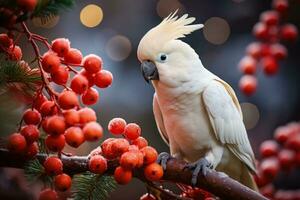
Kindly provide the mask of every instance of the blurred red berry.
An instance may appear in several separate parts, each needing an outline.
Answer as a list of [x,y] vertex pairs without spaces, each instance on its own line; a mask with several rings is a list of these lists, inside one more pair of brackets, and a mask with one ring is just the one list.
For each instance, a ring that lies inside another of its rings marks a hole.
[[95,80],[94,78],[95,85],[99,87],[100,88],[106,88],[111,85],[113,80],[113,77],[112,73],[106,70],[103,70],[99,71],[99,72],[95,74]]
[[278,43],[274,44],[272,44],[270,49],[272,56],[278,60],[281,60],[286,58],[287,56],[287,49],[282,45]]
[[263,40],[265,40],[269,39],[269,31],[267,25],[261,22],[258,22],[253,28],[253,34],[254,34],[256,38]]
[[246,50],[247,55],[251,56],[252,57],[257,59],[261,57],[262,55],[262,51],[261,44],[258,42],[254,42],[250,43],[247,47]]
[[71,188],[72,180],[70,176],[64,173],[56,176],[55,175],[54,182],[54,183],[56,190],[64,192],[65,191],[66,191]]
[[3,33],[1,33],[0,36],[0,46],[1,46],[6,49],[10,47],[13,43],[13,41],[7,34]]
[[114,178],[118,184],[124,185],[129,183],[131,181],[132,177],[132,172],[131,170],[127,170],[123,168],[120,166],[116,168],[114,172]]
[[96,103],[97,103],[97,102],[99,98],[99,94],[97,90],[93,88],[90,88],[88,89],[83,93],[82,98],[82,103],[86,105],[92,105]]
[[125,128],[124,132],[124,136],[130,140],[134,140],[138,138],[141,134],[141,130],[140,126],[135,123],[130,123],[126,125]]
[[77,107],[79,105],[79,101],[77,96],[73,91],[69,90],[65,90],[59,94],[58,98],[58,102],[59,106],[63,109],[71,109]]
[[284,143],[286,142],[290,135],[290,132],[288,128],[281,126],[283,127],[279,127],[275,130],[274,137],[278,142],[283,144]]
[[125,120],[121,118],[114,118],[111,120],[110,121],[108,125],[108,129],[111,133],[116,135],[124,133],[125,128],[126,124],[127,124]]
[[260,146],[260,152],[262,156],[263,157],[267,157],[276,156],[279,150],[279,146],[275,141],[271,140],[266,140],[268,141],[264,141]]
[[72,79],[70,85],[71,88],[75,93],[80,94],[84,93],[88,88],[89,84],[88,80],[85,76],[78,74],[79,75],[75,75]]
[[54,40],[53,40],[51,44],[51,47],[54,52],[57,53],[58,56],[62,57],[67,54],[70,48],[70,43],[68,39],[64,38],[58,38]]
[[77,148],[83,143],[84,143],[85,140],[84,135],[81,128],[77,127],[72,127],[68,128],[65,132],[65,137],[67,144],[71,146],[72,147]]
[[86,71],[91,74],[97,73],[97,72],[101,70],[103,63],[102,59],[99,56],[92,54],[85,56],[83,60],[83,66]]
[[264,23],[268,25],[277,25],[279,22],[279,14],[275,11],[267,11],[263,12],[260,16],[260,20]]
[[268,75],[273,75],[277,73],[278,71],[279,66],[278,63],[274,57],[268,56],[270,57],[265,57],[261,60],[261,64],[263,68],[265,74]]
[[16,45],[11,45],[8,50],[9,57],[11,60],[18,61],[22,59],[22,51],[20,47]]
[[42,57],[42,67],[45,72],[52,73],[59,69],[61,63],[59,57],[54,53],[50,51],[46,52]]
[[257,63],[256,59],[253,59],[255,58],[249,56],[245,56],[244,59],[243,57],[239,63],[239,68],[242,73],[247,74],[254,74],[256,71],[256,67]]
[[33,11],[35,8],[38,2],[38,0],[17,0],[17,2],[18,6],[19,6],[26,10],[27,11]]
[[50,156],[52,157],[48,157],[44,162],[43,165],[45,169],[45,172],[49,175],[57,175],[62,173],[63,169],[63,165],[62,161],[58,158],[54,156]]
[[64,55],[64,59],[67,63],[72,64],[79,64],[77,65],[81,64],[82,60],[82,54],[79,50],[74,48],[70,48],[68,52]]
[[297,39],[298,35],[298,30],[296,26],[292,24],[287,24],[283,26],[282,26],[280,31],[281,33],[281,39],[287,41],[295,41]]
[[26,153],[25,156],[30,159],[34,158],[37,154],[39,152],[39,148],[37,142],[32,142],[34,143],[29,144],[26,149]]
[[275,192],[275,189],[273,185],[271,184],[265,186],[261,188],[259,189],[261,190],[259,190],[262,195],[268,198],[272,199]]
[[298,134],[292,134],[287,140],[285,144],[286,147],[293,150],[298,151],[300,152],[300,133],[296,133]]
[[278,173],[280,169],[280,165],[278,159],[274,157],[270,158],[267,158],[262,161],[260,165],[260,168],[262,172],[262,174],[266,177],[271,180],[275,178]]
[[255,76],[249,75],[245,75],[240,79],[239,83],[239,87],[242,92],[246,95],[250,96],[251,95],[256,91],[257,85],[257,80]]
[[48,135],[45,140],[45,144],[47,148],[48,149],[53,152],[58,152],[62,151],[63,147],[64,149],[65,143],[65,136],[62,134],[57,136]]
[[107,161],[103,156],[99,155],[94,155],[96,156],[92,156],[89,161],[89,169],[92,173],[99,174],[103,174],[107,169]]
[[55,191],[51,189],[47,188],[48,189],[45,189],[40,192],[38,200],[57,200],[59,199],[57,194],[56,191]]
[[8,149],[13,152],[16,153],[23,153],[26,149],[27,145],[25,137],[18,133],[14,133],[10,135],[8,139]]
[[35,109],[28,109],[24,112],[23,117],[23,119],[26,124],[31,124],[36,125],[40,123],[41,119],[41,114]]
[[78,113],[79,113],[80,121],[81,124],[84,124],[92,121],[96,121],[97,119],[95,111],[93,109],[86,107],[81,109],[80,109]]
[[131,142],[133,143],[131,144],[135,145],[140,149],[144,148],[144,147],[148,146],[148,142],[145,138],[141,137],[139,137]]
[[83,135],[84,133],[85,140],[90,141],[96,141],[103,137],[103,129],[99,123],[95,122],[90,122],[86,124],[83,128]]
[[61,65],[62,66],[60,66],[55,70],[51,72],[51,77],[53,82],[59,85],[65,85],[67,82],[69,78],[69,72],[67,68]]
[[288,0],[273,0],[272,6],[274,6],[272,7],[278,11],[278,12],[283,13],[286,11],[287,11],[287,10],[289,6]]
[[280,163],[280,166],[284,169],[289,170],[293,166],[293,162],[295,157],[295,153],[293,151],[286,149],[284,149],[280,151],[278,155],[278,159]]
[[25,137],[27,144],[30,144],[38,140],[40,135],[40,133],[37,127],[38,126],[32,125],[27,125],[22,127],[20,133]]

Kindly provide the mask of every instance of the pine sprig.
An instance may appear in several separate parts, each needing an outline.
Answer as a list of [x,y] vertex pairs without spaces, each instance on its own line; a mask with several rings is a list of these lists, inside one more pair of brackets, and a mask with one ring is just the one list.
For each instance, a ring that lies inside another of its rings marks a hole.
[[76,0],[39,0],[39,1],[36,7],[31,16],[34,17],[49,17],[53,15],[57,15],[61,13],[60,12],[70,8],[74,5],[75,1]]
[[52,178],[50,176],[46,175],[44,171],[44,167],[41,164],[36,158],[35,160],[29,161],[28,162],[25,166],[24,169],[25,177],[30,184],[32,184],[36,182],[36,181],[40,181],[44,183],[46,185],[50,186],[52,182]]
[[78,175],[74,176],[73,179],[73,184],[72,188],[73,192],[74,200],[106,200],[109,195],[116,187],[116,183],[113,178],[114,177],[102,175],[97,175],[90,172],[85,172],[85,173]]

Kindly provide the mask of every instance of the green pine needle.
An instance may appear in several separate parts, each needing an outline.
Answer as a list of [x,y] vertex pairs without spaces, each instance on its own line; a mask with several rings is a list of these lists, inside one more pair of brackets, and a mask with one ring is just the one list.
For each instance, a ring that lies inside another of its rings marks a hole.
[[60,14],[60,12],[70,8],[74,5],[75,1],[76,0],[39,0],[39,1],[34,11],[31,16],[34,17],[43,17],[47,16],[56,15]]
[[73,179],[73,189],[72,187],[73,192],[74,200],[106,200],[109,195],[116,187],[116,183],[112,176],[99,175],[89,172],[85,172],[85,173],[78,175],[74,176]]
[[41,181],[46,185],[50,186],[52,182],[52,178],[50,176],[46,175],[44,171],[44,167],[41,164],[36,158],[35,160],[29,161],[28,162],[25,166],[24,169],[25,177],[30,184],[32,184],[36,182],[37,181]]

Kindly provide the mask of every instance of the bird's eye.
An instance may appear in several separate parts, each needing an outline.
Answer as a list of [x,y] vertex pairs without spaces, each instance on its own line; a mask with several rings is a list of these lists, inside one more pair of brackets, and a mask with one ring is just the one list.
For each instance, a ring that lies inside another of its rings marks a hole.
[[165,54],[159,54],[158,60],[161,62],[165,62],[167,59],[167,55]]

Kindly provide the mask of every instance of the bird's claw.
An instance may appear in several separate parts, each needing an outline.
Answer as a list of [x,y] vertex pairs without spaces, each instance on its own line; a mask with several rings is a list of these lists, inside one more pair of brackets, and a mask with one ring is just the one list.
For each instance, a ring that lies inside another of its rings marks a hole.
[[157,159],[157,163],[161,165],[164,171],[165,169],[166,171],[166,167],[168,160],[172,158],[172,157],[169,153],[165,152],[163,152],[159,154]]
[[197,182],[197,179],[200,172],[204,177],[205,177],[210,168],[211,170],[212,168],[212,166],[210,162],[208,162],[208,160],[204,158],[202,158],[197,161],[196,162],[187,164],[184,169],[188,169],[193,171],[192,174],[191,184],[193,187],[196,186]]

